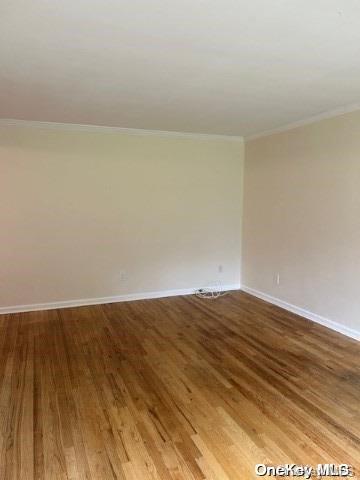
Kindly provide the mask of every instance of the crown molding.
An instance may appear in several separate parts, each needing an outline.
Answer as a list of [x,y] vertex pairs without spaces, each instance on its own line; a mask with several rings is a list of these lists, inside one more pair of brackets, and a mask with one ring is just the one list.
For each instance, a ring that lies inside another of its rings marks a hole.
[[73,131],[77,131],[93,133],[114,133],[126,135],[149,136],[196,139],[225,141],[238,142],[243,142],[243,136],[236,136],[213,134],[170,131],[152,130],[129,128],[104,126],[83,124],[48,122],[23,120],[0,118],[0,127],[19,127],[43,129],[50,130]]
[[246,142],[279,133],[294,129],[323,120],[329,119],[348,113],[354,112],[360,110],[360,103],[357,103],[341,107],[331,110],[297,121],[278,127],[271,129],[258,133],[243,137]]

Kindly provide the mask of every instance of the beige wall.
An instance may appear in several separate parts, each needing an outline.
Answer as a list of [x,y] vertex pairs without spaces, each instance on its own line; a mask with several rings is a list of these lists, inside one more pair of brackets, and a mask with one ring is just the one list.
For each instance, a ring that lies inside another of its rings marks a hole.
[[[204,286],[220,278],[223,284],[239,284],[240,268],[240,250],[243,147],[242,142],[102,133],[76,132],[13,127],[0,127],[0,307],[108,296]],[[223,273],[218,273],[218,265],[223,265]]]
[[[243,250],[242,284],[302,308],[353,329],[360,330],[360,112],[355,112],[282,133],[247,142],[244,183]],[[280,273],[280,285],[276,284],[276,274]]]

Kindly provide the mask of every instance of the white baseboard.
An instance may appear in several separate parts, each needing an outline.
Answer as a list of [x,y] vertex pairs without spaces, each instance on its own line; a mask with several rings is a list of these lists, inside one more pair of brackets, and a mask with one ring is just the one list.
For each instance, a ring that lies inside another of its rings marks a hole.
[[359,341],[360,339],[360,331],[355,330],[338,323],[316,314],[294,305],[288,303],[275,297],[273,297],[265,293],[249,287],[243,285],[241,288],[244,292],[248,293],[263,300],[278,306],[284,309],[301,316],[316,323],[320,324],[337,332],[345,335]]
[[[7,314],[25,312],[47,310],[85,306],[103,304],[149,299],[162,298],[174,296],[189,295],[194,294],[197,289],[202,287],[170,290],[138,293],[127,294],[115,296],[95,298],[70,300],[36,304],[10,306],[6,307],[0,307],[0,314]],[[221,291],[240,290],[240,284],[227,284],[229,285],[223,285],[220,289]]]

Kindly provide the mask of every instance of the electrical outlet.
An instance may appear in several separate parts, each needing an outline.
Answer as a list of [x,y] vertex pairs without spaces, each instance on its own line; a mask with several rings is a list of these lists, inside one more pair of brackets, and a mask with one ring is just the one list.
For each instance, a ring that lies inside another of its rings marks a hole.
[[120,270],[118,276],[119,280],[121,281],[125,281],[127,279],[127,275],[125,270]]
[[223,272],[223,265],[219,264],[221,265],[218,265],[218,272],[221,273]]

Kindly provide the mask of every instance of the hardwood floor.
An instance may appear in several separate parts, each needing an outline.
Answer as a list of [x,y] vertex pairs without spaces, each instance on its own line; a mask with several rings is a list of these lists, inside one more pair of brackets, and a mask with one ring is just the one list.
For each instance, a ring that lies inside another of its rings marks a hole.
[[234,292],[215,301],[203,300],[191,296],[0,316],[0,480],[64,479],[125,480],[168,479],[246,480],[255,478],[255,464],[264,463],[274,465],[288,463],[315,465],[322,463],[349,463],[359,470],[360,458],[360,366],[359,362],[360,344],[241,292]]

